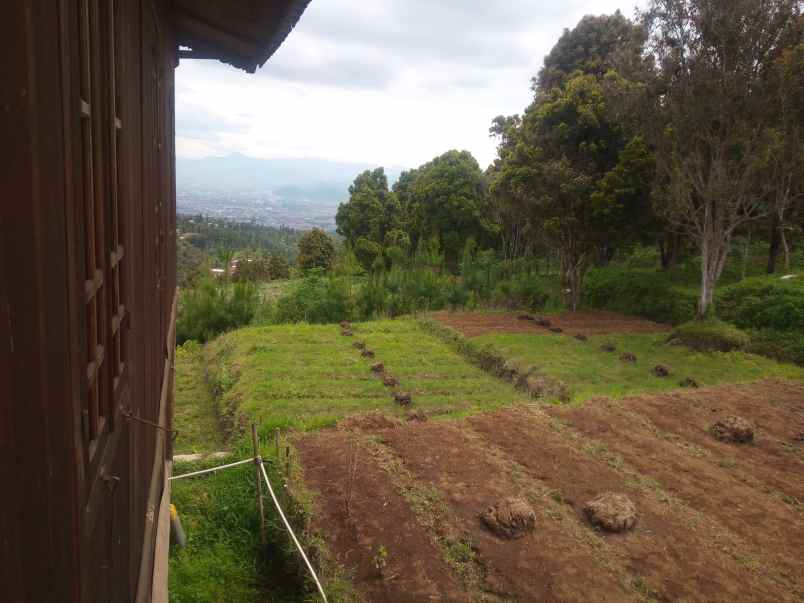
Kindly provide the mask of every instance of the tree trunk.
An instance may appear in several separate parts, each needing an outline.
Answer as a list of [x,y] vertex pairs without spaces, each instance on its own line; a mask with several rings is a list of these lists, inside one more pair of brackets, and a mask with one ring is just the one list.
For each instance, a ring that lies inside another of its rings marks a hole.
[[661,267],[662,272],[671,270],[677,266],[679,257],[681,237],[676,233],[662,236],[657,243],[659,248]]
[[730,242],[728,237],[724,240],[717,240],[713,232],[711,240],[704,238],[701,243],[702,280],[698,308],[698,319],[705,319],[711,311],[715,287],[722,273],[728,254]]
[[774,211],[771,221],[770,243],[769,248],[767,271],[768,274],[775,274],[778,255],[781,243],[781,226],[778,213]]

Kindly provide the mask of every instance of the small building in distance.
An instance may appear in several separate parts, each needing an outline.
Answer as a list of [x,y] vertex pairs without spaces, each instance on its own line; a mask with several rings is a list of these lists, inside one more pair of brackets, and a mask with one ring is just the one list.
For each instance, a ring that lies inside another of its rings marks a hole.
[[272,55],[295,25],[310,0],[9,0],[4,3],[0,31],[4,44],[0,102],[2,117],[2,200],[0,204],[0,529],[0,600],[18,603],[166,602],[167,554],[166,527],[171,451],[174,341],[177,300],[176,278],[174,72],[181,57],[216,59],[252,73]]

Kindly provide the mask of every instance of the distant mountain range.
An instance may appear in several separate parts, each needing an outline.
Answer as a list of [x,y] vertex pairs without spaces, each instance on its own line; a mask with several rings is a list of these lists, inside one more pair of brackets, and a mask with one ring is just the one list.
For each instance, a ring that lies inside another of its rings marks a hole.
[[[178,212],[188,214],[203,214],[236,220],[253,221],[275,226],[285,225],[297,228],[323,227],[329,229],[334,228],[334,217],[338,204],[348,199],[348,187],[361,172],[378,166],[316,159],[260,159],[237,154],[199,159],[177,158],[176,171]],[[385,168],[390,186],[399,176],[402,168]]]

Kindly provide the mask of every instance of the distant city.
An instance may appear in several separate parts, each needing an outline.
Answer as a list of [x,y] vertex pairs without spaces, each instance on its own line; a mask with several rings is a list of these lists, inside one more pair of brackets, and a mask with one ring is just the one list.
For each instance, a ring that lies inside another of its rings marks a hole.
[[[304,230],[316,227],[331,231],[335,229],[335,216],[338,205],[349,198],[349,186],[360,172],[377,166],[312,159],[260,159],[234,154],[229,156],[198,159],[177,159],[177,212],[187,215],[198,214],[244,222],[254,222],[270,226],[284,226]],[[399,177],[400,167],[386,170],[390,184]]]

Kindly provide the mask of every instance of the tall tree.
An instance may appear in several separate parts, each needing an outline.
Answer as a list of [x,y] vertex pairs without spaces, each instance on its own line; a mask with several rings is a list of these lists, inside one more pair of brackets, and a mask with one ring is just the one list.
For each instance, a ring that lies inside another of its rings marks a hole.
[[327,270],[331,268],[335,258],[335,247],[332,239],[327,233],[320,229],[314,228],[303,235],[298,244],[298,263],[300,268],[305,271],[316,268]]
[[480,241],[488,237],[490,231],[485,212],[486,187],[483,175],[476,160],[468,151],[451,150],[418,168],[415,179],[411,185],[411,203],[412,228],[417,234],[416,240],[421,241],[436,237],[444,254],[447,265],[452,269],[456,269],[466,240],[470,238]]
[[387,231],[392,229],[400,216],[396,200],[389,192],[387,178],[382,167],[372,170],[367,170],[360,174],[349,188],[349,201],[339,205],[336,216],[337,232],[346,238],[349,243],[353,245],[361,238],[377,243],[381,243]]
[[661,118],[654,123],[662,128],[656,137],[659,144],[658,165],[671,187],[666,215],[696,242],[701,252],[701,289],[698,307],[699,317],[706,316],[711,306],[715,288],[724,268],[733,235],[740,226],[770,211],[768,170],[773,143],[772,128],[779,104],[768,89],[769,74],[785,47],[799,15],[799,0],[652,0],[645,21],[664,87],[657,101]]

